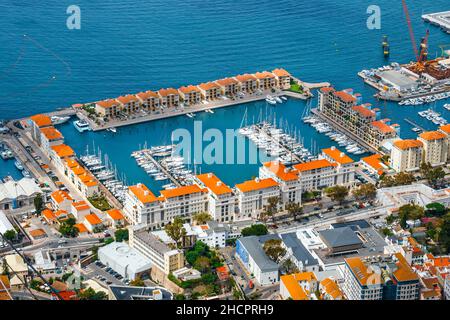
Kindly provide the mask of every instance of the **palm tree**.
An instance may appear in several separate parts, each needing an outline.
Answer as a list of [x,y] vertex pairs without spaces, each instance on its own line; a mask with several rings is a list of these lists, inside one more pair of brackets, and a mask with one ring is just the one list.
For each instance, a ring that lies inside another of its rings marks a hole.
[[294,219],[294,221],[297,221],[297,217],[303,213],[303,207],[298,203],[294,202],[290,202],[286,204],[286,207],[285,207],[289,214],[290,215],[292,215]]

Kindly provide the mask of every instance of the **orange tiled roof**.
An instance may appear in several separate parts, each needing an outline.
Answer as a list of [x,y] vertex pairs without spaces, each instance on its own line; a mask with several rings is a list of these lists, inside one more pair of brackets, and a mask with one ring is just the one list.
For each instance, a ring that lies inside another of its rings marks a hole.
[[317,169],[321,168],[332,167],[336,166],[336,165],[325,159],[318,159],[320,160],[315,160],[308,162],[298,164],[294,165],[294,168],[298,170],[299,172],[303,172]]
[[332,87],[324,87],[320,88],[320,91],[324,93],[336,92],[334,91],[336,90]]
[[271,178],[267,178],[269,179],[265,179],[259,180],[261,179],[249,180],[239,184],[236,184],[236,188],[237,188],[242,192],[248,192],[278,186],[278,183],[274,180]]
[[196,92],[200,92],[199,88],[195,86],[191,85],[187,86],[183,86],[179,88],[179,91],[185,94],[187,93]]
[[126,104],[131,102],[136,101],[138,100],[136,96],[134,95],[129,94],[127,95],[118,97],[116,100],[123,104]]
[[229,187],[225,184],[216,176],[212,173],[209,173],[205,174],[197,175],[197,178],[208,188],[215,194],[217,195],[228,194],[232,192],[231,188]]
[[176,89],[172,88],[168,88],[166,89],[161,89],[158,91],[159,95],[163,96],[164,97],[170,95],[178,95],[178,91]]
[[77,212],[80,211],[89,210],[90,208],[86,201],[82,200],[80,201],[74,202],[73,201],[72,206]]
[[73,168],[81,165],[75,160],[73,159],[66,159],[65,162],[68,168]]
[[151,98],[159,98],[158,94],[155,92],[149,90],[145,92],[141,92],[135,95],[137,96],[137,97],[143,100],[145,100]]
[[73,201],[73,199],[67,191],[61,190],[56,190],[58,191],[54,191],[51,195],[51,198],[57,203],[59,204],[64,201],[66,200]]
[[108,210],[107,213],[112,219],[116,221],[119,220],[124,220],[124,217],[121,211],[117,209],[110,209],[112,210]]
[[93,225],[97,225],[102,223],[102,222],[99,217],[95,214],[90,214],[85,216],[85,220],[89,222],[89,224]]
[[45,231],[42,229],[34,229],[36,230],[32,230],[28,233],[34,238],[39,237],[47,235]]
[[51,126],[52,124],[51,118],[47,116],[42,114],[38,114],[31,117],[30,118],[39,128],[47,126]]
[[233,84],[237,84],[239,82],[236,79],[232,78],[226,78],[218,80],[217,79],[216,83],[222,86],[225,86]]
[[437,131],[427,131],[429,132],[424,132],[419,135],[419,137],[425,140],[429,141],[436,140],[440,140],[446,138],[446,136],[444,133]]
[[74,150],[69,146],[64,144],[59,145],[54,146],[50,147],[55,151],[58,156],[58,157],[63,158],[74,156],[75,154]]
[[264,163],[264,166],[270,170],[273,173],[280,179],[284,181],[290,181],[297,180],[298,178],[298,174],[297,170],[288,169],[284,164],[278,161],[270,161],[272,162],[268,162]]
[[48,127],[40,128],[41,133],[48,139],[46,140],[53,140],[62,139],[63,137],[63,136],[57,129],[52,126]]
[[381,159],[382,158],[380,154],[375,154],[370,156],[362,158],[361,157],[361,161],[363,161],[371,167],[379,172],[384,170],[384,168],[382,164]]
[[190,185],[188,186],[184,186],[172,189],[164,190],[160,192],[163,197],[167,199],[184,195],[192,194],[197,193],[204,192],[203,188],[202,190],[198,185]]
[[274,74],[273,74],[269,72],[265,71],[263,72],[257,72],[254,74],[257,79],[273,78],[275,77]]
[[239,75],[235,77],[238,81],[243,82],[245,82],[251,80],[256,80],[256,77],[254,75],[248,74],[242,74],[244,75]]
[[54,212],[54,214],[58,219],[63,216],[67,216],[67,211],[63,210],[56,210],[58,211]]
[[43,210],[41,214],[49,221],[56,221],[57,219],[53,212],[49,209],[44,209],[46,210]]
[[361,285],[366,285],[370,277],[371,282],[370,282],[372,285],[381,283],[381,277],[374,276],[374,274],[370,272],[369,271],[367,267],[360,257],[354,257],[350,258],[346,258],[345,261],[349,267],[352,271],[353,274]]
[[334,147],[330,147],[332,148],[324,149],[321,151],[336,162],[342,165],[345,164],[352,163],[354,162],[353,159],[352,159],[344,153],[342,152],[338,149]]
[[329,278],[323,279],[320,283],[326,293],[332,297],[334,299],[338,298],[343,296],[343,294],[339,287],[335,281]]
[[338,91],[333,94],[341,100],[345,102],[355,102],[356,100],[356,98],[350,94],[344,91]]
[[371,117],[375,116],[375,112],[363,106],[360,105],[352,107],[352,109],[360,114],[361,116],[366,117]]
[[101,107],[106,109],[111,108],[118,105],[118,102],[116,100],[112,99],[106,99],[108,100],[98,101],[96,104]]
[[219,86],[217,83],[213,82],[208,82],[206,83],[201,83],[198,87],[206,91],[206,90],[210,90],[216,88],[220,87]]
[[412,148],[414,148],[423,147],[423,143],[421,141],[413,139],[407,139],[405,140],[400,140],[394,141],[393,145],[399,149],[404,150],[406,150]]
[[77,223],[79,224],[75,224],[74,227],[78,229],[79,233],[87,233],[88,231],[88,230],[84,224],[82,223]]
[[441,127],[439,129],[444,132],[448,134],[450,134],[450,124],[446,124],[448,125],[439,126]]
[[285,70],[286,69],[280,68],[276,68],[278,69],[275,69],[271,72],[274,74],[278,77],[284,77],[291,76],[290,73]]
[[137,197],[140,202],[145,203],[151,203],[157,201],[157,199],[153,193],[148,189],[148,187],[143,184],[136,184],[138,185],[128,187],[130,188],[128,189]]
[[303,281],[296,278],[301,274],[299,273],[296,274],[294,274],[284,275],[280,277],[280,280],[284,285],[289,293],[290,297],[294,300],[309,300],[308,294],[307,293],[299,283],[299,281]]
[[398,268],[393,273],[393,274],[397,280],[403,282],[403,281],[407,281],[418,280],[418,276],[417,275],[412,269],[404,257],[401,253],[396,253],[395,255],[399,261],[396,263]]
[[371,124],[373,127],[377,129],[383,133],[388,133],[396,131],[393,128],[382,121],[373,121]]

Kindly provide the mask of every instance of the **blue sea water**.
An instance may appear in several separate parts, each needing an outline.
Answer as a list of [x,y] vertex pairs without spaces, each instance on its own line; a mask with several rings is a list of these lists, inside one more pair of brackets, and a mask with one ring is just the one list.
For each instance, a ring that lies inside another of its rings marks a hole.
[[[9,119],[52,110],[75,103],[92,101],[145,90],[193,84],[242,73],[283,67],[305,81],[330,81],[337,89],[352,88],[363,95],[364,101],[372,103],[382,110],[382,116],[390,118],[402,126],[401,137],[414,137],[411,126],[404,121],[405,116],[432,130],[436,126],[419,118],[416,112],[429,107],[402,107],[392,103],[378,102],[372,96],[376,91],[362,83],[356,73],[362,69],[376,67],[391,61],[406,62],[414,58],[407,27],[400,2],[380,0],[375,3],[381,7],[381,30],[370,30],[366,28],[367,7],[374,2],[365,0],[315,1],[271,0],[223,1],[130,0],[76,1],[81,10],[81,30],[69,30],[66,26],[66,8],[74,2],[70,0],[23,1],[3,0],[0,4],[0,44],[0,118]],[[144,181],[157,190],[159,186],[150,181],[130,157],[130,153],[146,142],[150,145],[169,143],[171,130],[182,127],[192,130],[193,120],[186,117],[180,117],[121,128],[115,136],[110,133],[88,133],[79,135],[69,123],[60,128],[69,143],[80,153],[95,141],[130,182]],[[448,0],[408,1],[410,12],[417,41],[430,28],[430,57],[440,54],[439,44],[450,44],[450,36],[420,20],[421,13],[448,10]],[[291,100],[276,107],[277,120],[283,119],[300,131],[307,145],[328,146],[330,141],[299,121],[305,102]],[[195,119],[203,119],[203,127],[234,128],[240,126],[245,106],[216,110],[215,114],[199,114]],[[219,165],[201,165],[199,170],[216,172],[226,183],[233,184],[256,175],[258,166],[249,164],[237,166]],[[391,57],[387,62],[383,58],[380,45],[382,35],[388,35],[391,47]],[[252,103],[247,105],[249,118],[258,117],[260,110],[265,110],[265,103]],[[449,113],[442,108],[444,100],[436,103],[436,109],[449,119]],[[0,175],[4,174],[5,165],[1,164]]]

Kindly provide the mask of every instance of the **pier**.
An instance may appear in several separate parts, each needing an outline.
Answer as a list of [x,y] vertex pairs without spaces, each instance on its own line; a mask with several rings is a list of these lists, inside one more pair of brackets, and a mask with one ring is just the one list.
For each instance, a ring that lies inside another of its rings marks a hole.
[[450,11],[445,11],[447,12],[441,12],[422,15],[422,19],[427,22],[434,25],[438,26],[446,32],[450,34]]
[[414,127],[421,129],[423,131],[427,131],[426,129],[416,123],[411,120],[407,118],[406,118],[403,120]]
[[141,155],[142,154],[149,160],[164,174],[168,177],[170,181],[178,187],[181,187],[182,185],[171,173],[152,156],[152,152],[148,149],[143,149],[145,150],[140,150]]

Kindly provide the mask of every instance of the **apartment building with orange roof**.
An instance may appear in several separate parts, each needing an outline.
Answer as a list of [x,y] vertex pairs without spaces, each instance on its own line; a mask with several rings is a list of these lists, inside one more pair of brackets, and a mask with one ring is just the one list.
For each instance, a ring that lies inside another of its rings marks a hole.
[[230,97],[234,97],[237,93],[241,91],[240,82],[234,78],[230,77],[231,78],[226,78],[215,81],[220,86],[222,95]]
[[92,213],[85,216],[84,217],[83,223],[88,230],[89,232],[94,233],[95,231],[103,226],[103,224],[101,220],[96,214]]
[[164,108],[178,107],[180,103],[180,96],[178,90],[177,90],[173,88],[169,88],[165,89],[159,89],[158,93],[160,100],[160,105]]
[[319,282],[319,291],[323,300],[343,300],[344,298],[344,294],[335,280],[331,278],[326,278]]
[[95,107],[95,112],[99,114],[104,117],[109,118],[115,117],[122,111],[120,103],[115,99],[107,99],[100,101],[96,102]]
[[100,193],[99,184],[95,177],[78,162],[74,159],[67,159],[64,163],[65,168],[63,172],[69,179],[69,180],[77,190],[78,190],[86,197],[90,197],[94,195]]
[[156,92],[149,90],[147,91],[138,93],[136,96],[139,100],[141,105],[141,108],[145,110],[154,112],[160,108],[160,98],[157,92]]
[[282,68],[276,68],[278,69],[274,69],[272,72],[275,76],[277,81],[277,85],[278,85],[280,89],[285,90],[290,89],[291,85],[291,81],[292,77],[291,74],[284,69]]
[[370,173],[375,175],[379,177],[380,176],[385,173],[389,171],[389,167],[383,163],[381,154],[374,154],[369,156],[361,158],[360,160],[360,164],[363,168],[367,169]]
[[344,283],[342,287],[347,298],[351,300],[417,300],[419,297],[420,287],[419,278],[400,253],[385,256],[359,257],[346,258],[344,266]]
[[439,131],[445,134],[447,138],[447,162],[450,162],[450,124],[448,124],[439,127]]
[[154,227],[159,225],[160,221],[164,220],[164,214],[161,202],[144,184],[140,183],[136,185],[130,186],[124,203],[124,215],[131,225],[150,225]]
[[393,142],[390,158],[390,166],[397,172],[411,172],[419,170],[422,162],[423,156],[423,149],[424,145],[422,141],[414,139],[400,139]]
[[234,193],[232,189],[220,180],[215,174],[211,173],[207,173],[196,176],[197,182],[201,188],[206,188],[208,191],[207,197],[208,199],[208,212],[215,221],[222,222],[230,222],[234,220],[235,208],[235,204],[236,198]]
[[424,153],[423,160],[425,163],[429,163],[433,166],[438,166],[443,165],[447,162],[449,149],[448,144],[448,135],[440,131],[428,131],[422,133],[418,136],[418,140],[423,143],[423,151]]
[[297,164],[293,166],[298,172],[299,178],[301,182],[301,193],[309,191],[319,190],[328,187],[336,185],[337,168],[336,164],[326,159],[317,159],[305,163]]
[[210,101],[217,100],[221,95],[221,88],[216,82],[212,81],[213,82],[201,83],[198,87],[201,92],[202,96],[205,100]]
[[89,215],[91,213],[91,209],[87,202],[83,200],[79,200],[81,201],[76,201],[71,204],[70,211],[77,221],[83,221],[85,216]]
[[315,272],[300,272],[298,273],[288,274],[280,277],[280,294],[283,299],[302,300],[316,300],[315,293],[318,289],[318,281],[314,273]]
[[270,178],[264,179],[256,178],[253,180],[249,180],[235,185],[238,202],[238,214],[237,219],[241,220],[248,219],[257,219],[268,203],[268,199],[272,197],[279,197],[281,196],[279,184],[274,179]]
[[38,114],[30,117],[31,123],[31,133],[33,140],[37,142],[38,145],[41,145],[41,129],[45,128],[50,127],[53,125],[50,117],[46,115],[42,114]]
[[277,86],[277,80],[274,74],[270,72],[264,71],[262,72],[257,72],[253,75],[256,77],[259,89],[264,91],[266,90],[275,89]]
[[124,226],[126,222],[125,218],[121,210],[117,209],[114,208],[107,211],[106,212],[106,218],[110,225],[114,227],[115,228]]
[[41,138],[40,136],[41,148],[44,151],[47,156],[49,156],[51,151],[51,147],[56,145],[63,144],[64,142],[64,138],[60,131],[55,128],[56,127],[50,126],[48,127],[40,128]]
[[180,96],[182,100],[185,105],[190,106],[195,105],[200,103],[202,99],[202,95],[201,91],[197,86],[189,85],[187,86],[183,86],[178,89]]
[[75,158],[75,153],[73,149],[69,146],[65,144],[60,144],[51,147],[50,155],[50,159],[56,167],[61,173],[64,173],[66,160]]
[[382,120],[377,120],[379,114],[378,109],[372,108],[371,104],[361,104],[361,95],[354,93],[352,89],[348,89],[341,91],[337,91],[332,88],[322,88],[319,92],[319,104],[318,108],[319,112],[345,128],[345,130],[353,134],[363,140],[374,148],[378,148],[382,144],[384,140],[397,137],[399,130],[399,126],[395,124],[390,125],[390,120],[386,119]]
[[238,75],[235,77],[238,82],[239,80],[241,91],[245,93],[254,93],[258,88],[258,82],[255,76],[250,74],[244,74],[242,75]]
[[335,172],[334,185],[342,185],[349,186],[353,185],[355,181],[355,177],[356,165],[353,159],[333,146],[326,149],[322,149],[322,152],[319,156],[320,159],[325,159],[335,164]]
[[121,96],[115,99],[119,104],[120,105],[120,109],[127,114],[134,113],[140,110],[140,101],[136,95],[128,94],[129,95]]
[[291,202],[301,204],[302,188],[302,184],[299,178],[299,173],[297,169],[293,168],[289,168],[279,161],[271,161],[263,164],[259,169],[259,177],[262,179],[271,178],[275,180],[279,185],[281,194],[281,200],[284,204]]
[[71,205],[74,200],[73,199],[67,191],[59,190],[53,192],[50,196],[50,200],[51,204],[55,211],[56,210],[61,210],[70,211],[70,209]]

